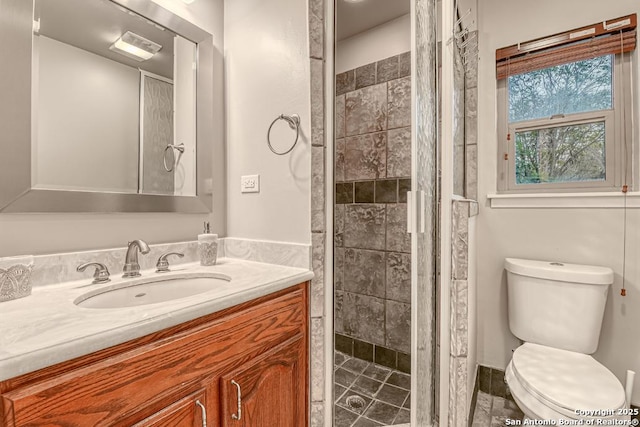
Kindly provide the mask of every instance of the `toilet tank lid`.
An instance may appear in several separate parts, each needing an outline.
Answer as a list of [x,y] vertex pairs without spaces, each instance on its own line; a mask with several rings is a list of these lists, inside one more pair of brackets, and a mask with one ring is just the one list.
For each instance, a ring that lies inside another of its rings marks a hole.
[[613,283],[613,270],[607,267],[572,264],[550,261],[529,260],[512,258],[505,258],[505,269],[510,272],[515,274],[543,279],[586,284],[593,284],[604,285]]

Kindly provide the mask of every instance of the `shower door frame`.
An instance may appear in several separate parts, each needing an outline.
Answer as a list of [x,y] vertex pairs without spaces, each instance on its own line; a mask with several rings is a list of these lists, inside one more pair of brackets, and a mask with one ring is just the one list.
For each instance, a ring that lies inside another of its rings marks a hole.
[[[426,14],[432,25],[437,21],[436,0],[411,0],[411,17],[412,105],[412,198],[427,203],[413,203],[409,221],[413,230],[420,230],[421,221],[432,223],[424,233],[412,233],[412,269],[411,372],[411,427],[425,427],[435,424],[435,396],[439,395],[440,406],[438,413],[440,425],[448,420],[449,342],[449,331],[448,322],[441,322],[436,331],[435,315],[436,305],[440,305],[440,318],[448,319],[449,307],[449,292],[441,292],[439,301],[432,298],[431,319],[418,319],[419,296],[417,291],[418,275],[415,267],[418,263],[418,234],[431,233],[431,258],[424,262],[432,264],[427,270],[431,274],[428,292],[432,292],[438,279],[435,273],[440,272],[440,283],[449,283],[451,266],[451,203],[453,191],[453,150],[442,150],[442,141],[451,140],[452,116],[446,112],[452,107],[451,101],[442,96],[442,126],[441,139],[431,134],[435,159],[428,172],[432,178],[431,201],[414,189],[420,166],[416,155],[418,126],[424,124],[417,115],[425,106],[416,104],[417,76],[425,71],[416,54],[416,47],[424,45],[423,34],[418,36],[418,13],[424,14],[431,7],[431,15]],[[324,427],[333,427],[333,418],[334,310],[333,274],[334,208],[334,151],[335,147],[334,128],[335,85],[335,28],[336,18],[334,1],[325,1],[324,13],[325,85],[325,195],[326,232],[324,273],[326,282],[324,295],[327,312],[324,321],[325,338]],[[443,51],[442,56],[443,70],[442,93],[452,93],[452,57]],[[453,0],[442,0],[441,23],[454,22],[444,17],[453,17]],[[421,400],[418,395],[418,374],[427,377],[428,401]],[[419,348],[419,333],[429,337],[429,348]],[[437,127],[437,93],[434,92],[431,107]],[[428,359],[422,370],[418,370],[417,356],[424,353]],[[436,365],[436,334],[441,336],[438,367]],[[435,28],[426,41],[433,43],[431,47],[435,52],[436,39],[430,39],[435,33]],[[435,77],[437,68],[437,57],[428,76]],[[445,34],[453,28],[449,25],[442,25],[441,34]],[[436,391],[436,374],[440,380],[440,387]],[[438,170],[442,171],[440,182],[437,182]],[[433,87],[438,90],[434,77]],[[448,255],[438,257],[438,253]],[[425,324],[418,325],[419,320]]]

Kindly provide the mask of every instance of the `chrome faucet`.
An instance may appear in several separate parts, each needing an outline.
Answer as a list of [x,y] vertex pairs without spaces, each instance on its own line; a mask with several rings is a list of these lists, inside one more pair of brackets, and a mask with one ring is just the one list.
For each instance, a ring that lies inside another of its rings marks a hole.
[[137,239],[128,243],[128,246],[125,259],[125,264],[123,268],[123,278],[128,278],[140,276],[140,266],[138,262],[138,251],[143,254],[147,254],[150,250],[149,246],[145,241]]

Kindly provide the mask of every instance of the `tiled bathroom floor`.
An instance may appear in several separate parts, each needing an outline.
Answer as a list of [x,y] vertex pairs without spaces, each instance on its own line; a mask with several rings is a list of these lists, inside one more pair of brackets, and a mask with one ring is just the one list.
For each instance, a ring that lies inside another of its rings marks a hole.
[[[410,376],[397,371],[336,352],[335,356],[334,395],[335,400],[334,405],[335,414],[334,427],[364,427],[383,426],[408,423],[410,415]],[[358,408],[347,404],[347,399],[353,396],[357,396],[361,398],[362,407]]]
[[502,427],[506,425],[506,418],[522,420],[524,415],[520,410],[514,401],[500,397],[490,395],[479,390],[476,403],[472,427]]

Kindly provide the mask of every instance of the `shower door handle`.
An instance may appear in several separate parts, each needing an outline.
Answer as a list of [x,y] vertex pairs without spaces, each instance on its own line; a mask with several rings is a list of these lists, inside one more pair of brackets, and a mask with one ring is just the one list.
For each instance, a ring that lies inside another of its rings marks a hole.
[[426,198],[426,194],[423,190],[407,191],[407,233],[425,233],[426,221],[425,216]]
[[413,216],[412,201],[412,191],[407,191],[407,233],[411,234],[413,231],[412,221],[414,214]]

